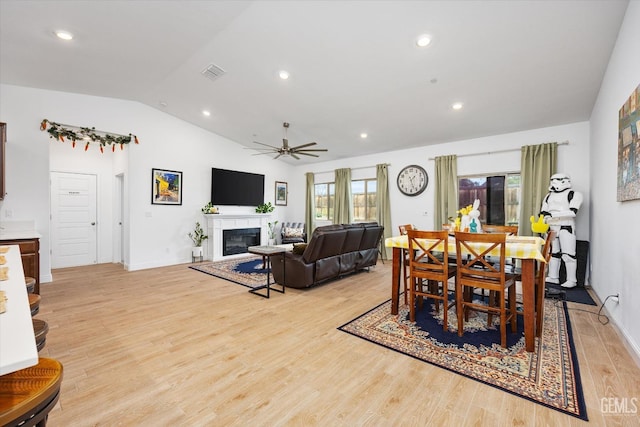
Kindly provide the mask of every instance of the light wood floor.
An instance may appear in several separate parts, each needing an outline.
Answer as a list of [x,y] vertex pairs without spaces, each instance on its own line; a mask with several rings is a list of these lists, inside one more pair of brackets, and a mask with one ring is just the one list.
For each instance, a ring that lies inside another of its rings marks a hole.
[[[110,264],[54,270],[54,282],[41,285],[42,304],[38,317],[47,320],[50,328],[46,346],[39,355],[59,359],[65,368],[60,401],[49,416],[49,426],[319,426],[543,426],[588,425],[580,420],[341,332],[335,329],[390,297],[390,261],[365,272],[307,290],[288,289],[285,295],[276,293],[268,300],[248,293],[246,288],[190,269],[185,265],[125,273],[120,265]],[[602,326],[594,315],[573,310],[571,316],[590,425],[639,425],[637,417],[603,414],[600,408],[602,397],[640,398],[640,370],[610,325]],[[597,307],[571,305],[596,312]]]

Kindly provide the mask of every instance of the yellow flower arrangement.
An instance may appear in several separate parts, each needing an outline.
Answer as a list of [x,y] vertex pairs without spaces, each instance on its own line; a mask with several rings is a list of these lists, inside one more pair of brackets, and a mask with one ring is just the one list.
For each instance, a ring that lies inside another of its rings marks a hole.
[[449,217],[453,231],[460,231],[460,229],[461,221],[462,217],[467,215],[473,210],[473,206],[470,204],[467,206],[462,208],[455,212],[459,215],[455,218]]

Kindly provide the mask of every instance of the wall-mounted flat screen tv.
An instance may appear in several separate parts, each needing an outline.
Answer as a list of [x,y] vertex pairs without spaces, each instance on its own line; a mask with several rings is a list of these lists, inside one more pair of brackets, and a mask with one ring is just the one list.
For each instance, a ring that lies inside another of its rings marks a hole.
[[231,170],[212,168],[211,201],[212,205],[251,206],[257,206],[264,203],[264,175],[252,173]]

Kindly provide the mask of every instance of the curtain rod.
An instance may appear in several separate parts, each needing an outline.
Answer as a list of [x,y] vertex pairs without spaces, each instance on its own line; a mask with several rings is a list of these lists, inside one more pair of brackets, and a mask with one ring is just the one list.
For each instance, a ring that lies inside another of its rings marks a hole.
[[[366,169],[370,168],[374,168],[378,165],[373,165],[375,166],[364,166],[360,167],[350,168],[352,170]],[[312,173],[317,174],[330,173],[336,171],[334,170],[330,170],[332,171],[326,171],[314,172]],[[390,166],[392,164],[388,163],[385,163],[386,166]]]
[[[458,158],[482,155],[489,155],[493,154],[509,152],[515,151],[519,151],[522,149],[520,148],[515,148],[511,149],[508,149],[492,151],[476,153],[472,153],[459,155],[457,156]],[[557,143],[558,146],[565,145],[569,145],[569,140]],[[427,160],[435,160],[435,158],[430,158]]]

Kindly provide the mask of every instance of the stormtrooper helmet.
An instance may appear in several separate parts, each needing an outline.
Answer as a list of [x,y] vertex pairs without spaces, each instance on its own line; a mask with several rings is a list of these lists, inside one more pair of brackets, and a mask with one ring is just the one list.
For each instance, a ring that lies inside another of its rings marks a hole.
[[555,192],[560,192],[565,190],[571,188],[571,182],[570,177],[566,174],[562,173],[558,173],[551,176],[550,181],[550,185],[549,190]]

